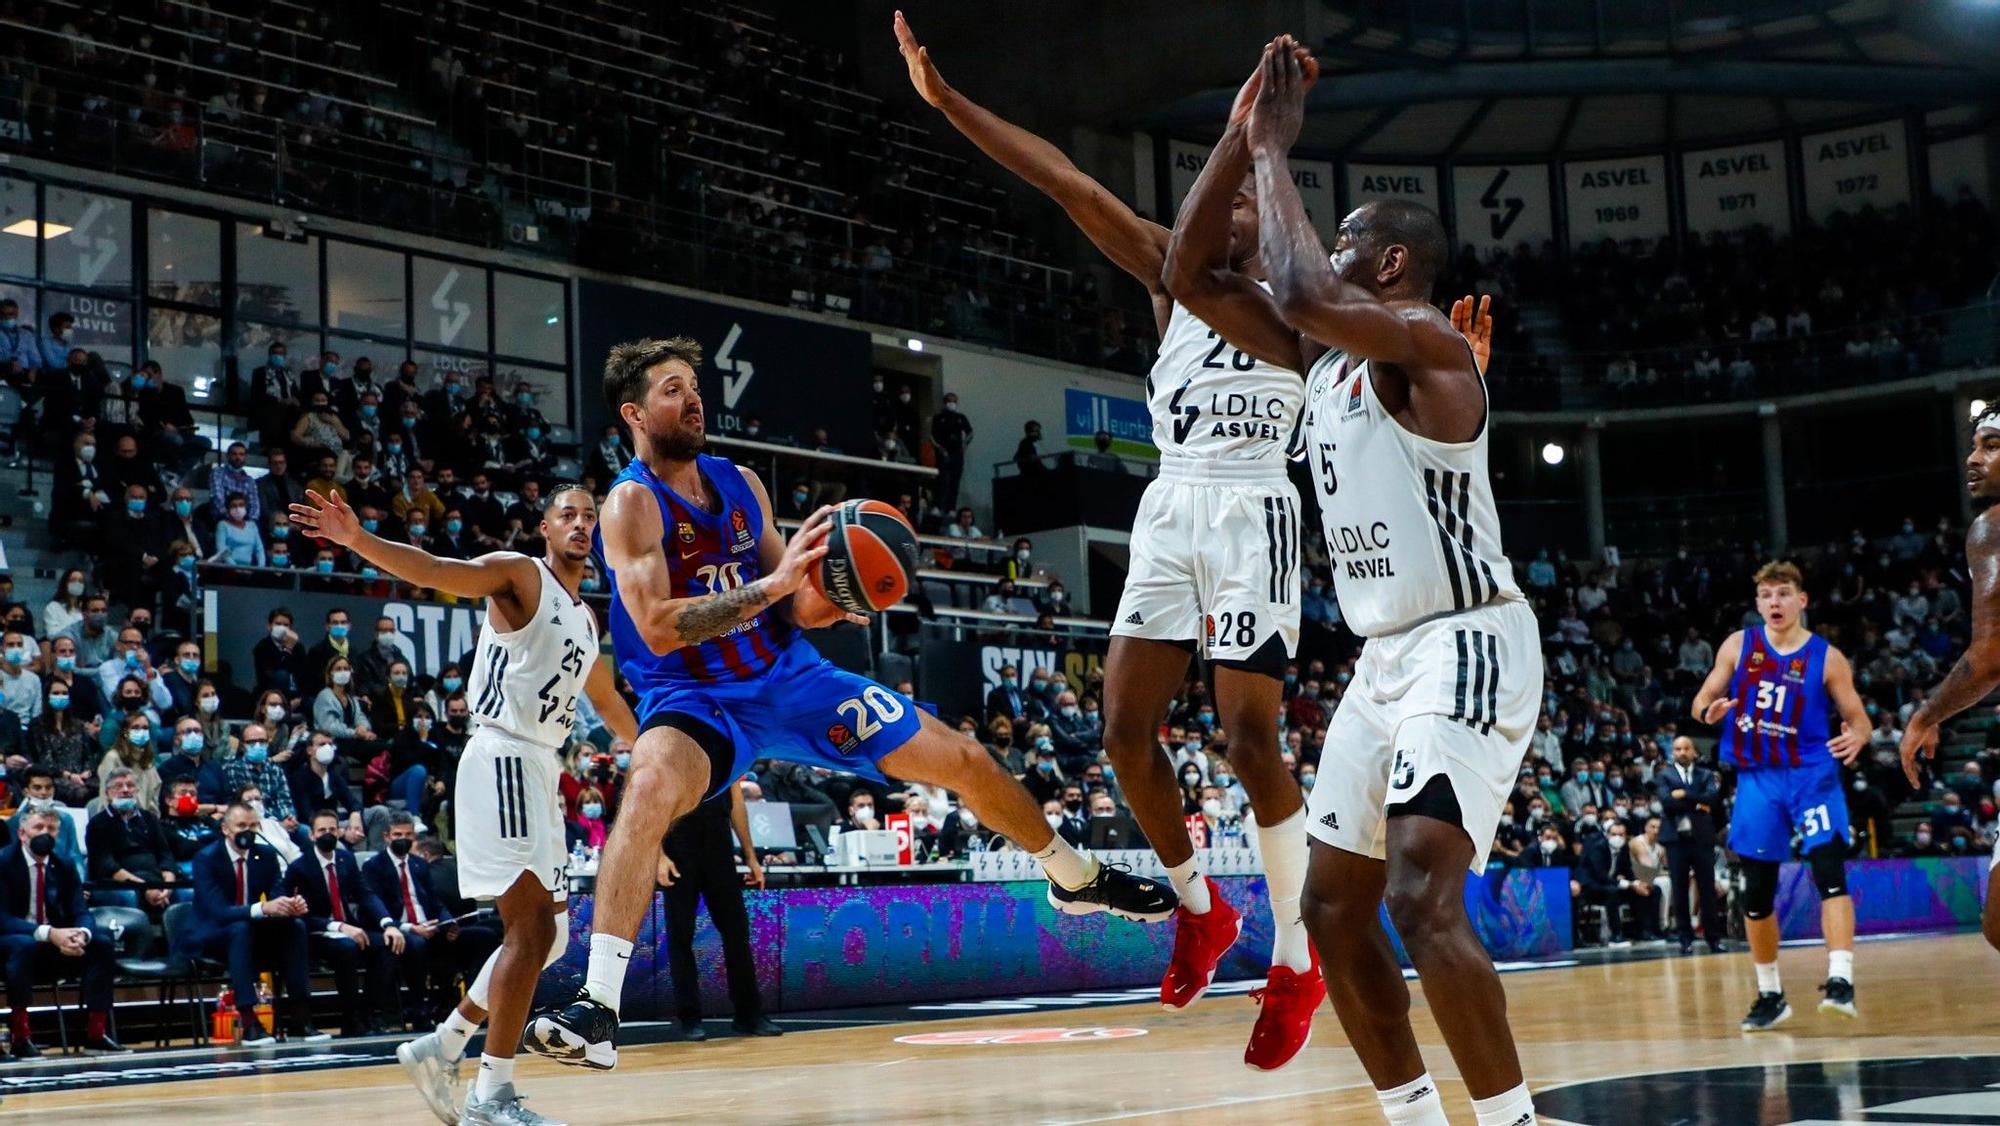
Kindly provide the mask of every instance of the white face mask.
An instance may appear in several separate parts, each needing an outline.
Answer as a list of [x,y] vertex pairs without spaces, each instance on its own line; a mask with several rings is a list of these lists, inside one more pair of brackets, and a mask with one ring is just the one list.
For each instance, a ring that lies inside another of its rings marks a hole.
[[314,754],[315,760],[322,765],[329,765],[334,761],[337,753],[336,747],[331,744],[325,744],[315,749]]
[[199,699],[198,704],[199,710],[206,715],[214,714],[218,709],[220,701],[218,696],[207,696]]
[[283,705],[275,704],[265,706],[265,713],[268,720],[273,723],[277,723],[283,719],[286,713],[286,709]]
[[1205,799],[1201,804],[1201,809],[1204,814],[1212,817],[1219,815],[1222,811],[1222,803],[1217,799]]
[[1045,813],[1045,820],[1051,828],[1055,828],[1059,826],[1063,819],[1061,814],[1055,813]]
[[353,673],[349,670],[339,670],[332,673],[332,681],[335,685],[344,687],[350,683]]
[[1554,840],[1545,839],[1540,842],[1540,850],[1545,856],[1552,855],[1558,850],[1559,842]]

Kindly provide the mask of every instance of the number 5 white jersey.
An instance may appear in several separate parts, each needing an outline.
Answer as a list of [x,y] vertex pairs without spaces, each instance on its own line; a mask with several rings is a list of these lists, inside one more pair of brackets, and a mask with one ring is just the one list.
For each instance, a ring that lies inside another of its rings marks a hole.
[[1306,384],[1305,440],[1316,483],[1342,618],[1364,639],[1400,633],[1431,617],[1473,609],[1495,599],[1521,601],[1523,597],[1501,548],[1498,518],[1488,472],[1489,421],[1470,442],[1444,443],[1414,435],[1393,419],[1376,396],[1368,364],[1331,351],[1315,363]]
[[541,589],[528,622],[506,633],[497,629],[490,607],[481,629],[467,680],[467,697],[476,725],[496,729],[525,742],[558,749],[569,741],[575,722],[575,701],[598,654],[597,626],[591,608],[572,597],[541,559],[535,561]]
[[1304,387],[1299,374],[1263,361],[1233,347],[1178,302],[1172,308],[1156,361],[1147,379],[1148,403],[1153,423],[1153,439],[1164,460],[1179,457],[1207,460],[1266,460],[1279,465],[1295,452]]

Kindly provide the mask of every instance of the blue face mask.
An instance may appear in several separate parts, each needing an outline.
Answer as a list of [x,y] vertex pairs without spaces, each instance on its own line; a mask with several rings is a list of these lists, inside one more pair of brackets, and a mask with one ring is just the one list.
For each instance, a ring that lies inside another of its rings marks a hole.
[[376,568],[364,565],[360,570],[361,576],[368,579],[374,579],[379,578],[380,574]]
[[173,502],[173,507],[175,514],[184,518],[190,515],[192,510],[192,501],[184,499],[178,499]]
[[5,319],[0,319],[0,329],[11,331],[18,327],[18,319],[14,318],[7,318]]
[[516,395],[516,402],[523,407],[532,406],[534,402],[534,395],[530,392],[521,392]]
[[198,658],[183,658],[178,661],[179,668],[185,673],[191,676],[200,671],[201,662]]
[[134,649],[126,652],[123,659],[125,664],[128,668],[136,668],[140,666],[141,660],[138,650]]
[[542,436],[542,431],[540,427],[530,426],[525,431],[527,438],[532,441],[539,440]]
[[400,442],[393,442],[386,445],[387,453],[391,456],[396,456],[401,454],[402,450],[402,446]]
[[148,379],[142,374],[134,373],[129,380],[134,390],[144,390],[148,385]]
[[594,578],[586,577],[580,580],[579,587],[580,591],[588,593],[593,592],[599,589],[599,582]]
[[289,565],[289,557],[287,553],[279,552],[270,556],[270,562],[273,567],[285,567]]
[[120,814],[128,814],[135,811],[139,804],[137,797],[112,798],[111,805],[114,811]]
[[592,820],[598,820],[602,818],[603,812],[603,805],[595,803],[591,803],[582,806],[582,813],[584,818]]
[[277,524],[272,529],[272,535],[274,539],[281,540],[287,539],[289,535],[289,526],[285,524]]
[[406,429],[414,429],[418,421],[415,416],[405,415],[402,419],[401,425]]
[[[333,560],[322,559],[316,560],[315,569],[318,573],[325,574],[331,574],[334,570],[334,564]],[[336,637],[340,637],[344,636],[344,630],[332,635]]]
[[67,672],[76,670],[76,658],[73,656],[58,656],[56,659],[56,666],[58,670]]
[[1594,771],[1591,775],[1593,782],[1603,782],[1606,778],[1606,773],[1602,771]]
[[[339,640],[345,639],[349,633],[349,626],[345,624],[336,624],[329,627],[329,636],[334,639]],[[331,570],[331,561],[321,561],[322,570]]]
[[50,695],[47,700],[49,706],[52,710],[60,712],[66,710],[70,703],[70,696],[66,694]]
[[369,419],[377,418],[378,412],[378,407],[373,404],[362,404],[359,409],[360,418]]
[[378,531],[380,523],[379,518],[368,518],[361,521],[361,527],[366,531],[372,534]]
[[253,764],[262,764],[268,760],[268,744],[245,744],[244,757],[247,762]]
[[176,565],[179,569],[190,573],[195,570],[196,562],[194,556],[183,556],[177,561]]
[[337,363],[330,361],[322,363],[322,370],[324,374],[331,375],[337,371]]
[[1004,688],[1013,689],[1018,688],[1018,681],[1016,677],[1003,677],[1001,682]]
[[142,498],[127,498],[126,505],[128,512],[134,515],[141,515],[145,512],[147,504],[146,500]]
[[1114,781],[1116,777],[1116,772],[1112,765],[1106,763],[1102,768],[1103,779],[1108,782]]
[[448,534],[457,535],[462,531],[463,525],[460,519],[447,520],[445,527]]
[[180,748],[185,754],[196,755],[202,752],[205,747],[205,736],[199,731],[193,731],[180,737]]
[[142,727],[129,730],[127,734],[129,742],[135,746],[146,746],[151,742],[151,728]]
[[1053,773],[1055,764],[1049,761],[1038,761],[1035,768],[1041,773],[1046,775]]
[[1300,776],[1300,783],[1303,789],[1310,790],[1316,785],[1316,775],[1310,774]]
[[282,369],[288,366],[288,356],[274,353],[267,356],[268,365],[272,367]]
[[622,771],[629,769],[631,762],[631,756],[629,753],[621,752],[615,756],[614,761],[617,768]]

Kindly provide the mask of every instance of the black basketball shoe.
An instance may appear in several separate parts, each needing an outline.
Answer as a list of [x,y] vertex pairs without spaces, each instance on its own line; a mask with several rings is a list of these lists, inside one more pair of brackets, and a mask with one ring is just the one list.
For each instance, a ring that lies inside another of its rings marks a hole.
[[1743,1032],[1768,1031],[1792,1017],[1792,1011],[1783,993],[1761,992],[1752,1008],[1740,1025]]
[[1160,922],[1172,917],[1179,904],[1177,895],[1168,884],[1135,876],[1126,865],[1099,861],[1097,877],[1076,890],[1065,889],[1052,880],[1048,883],[1047,900],[1057,910],[1070,915],[1087,915],[1107,911],[1121,918],[1148,923]]
[[523,1047],[562,1063],[602,1070],[614,1069],[618,1060],[615,1039],[619,1024],[619,1015],[581,989],[574,998],[561,1008],[536,1013],[530,1019],[522,1041]]
[[1839,978],[1829,978],[1819,989],[1825,995],[1819,1004],[1820,1011],[1837,1013],[1850,1018],[1856,1018],[1858,1013],[1855,1003],[1855,988],[1850,980]]

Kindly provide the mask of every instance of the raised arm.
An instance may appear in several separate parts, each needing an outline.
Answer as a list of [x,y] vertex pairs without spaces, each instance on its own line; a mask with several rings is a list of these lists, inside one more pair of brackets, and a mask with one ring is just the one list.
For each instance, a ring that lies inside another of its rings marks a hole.
[[627,481],[613,489],[606,502],[600,526],[606,561],[615,573],[620,602],[649,647],[658,655],[717,637],[799,589],[810,566],[824,556],[830,509],[824,507],[812,514],[772,568],[761,579],[733,588],[689,598],[673,598],[669,565],[663,546],[664,526],[657,501],[643,485]]
[[898,44],[916,91],[985,154],[1054,200],[1104,254],[1153,293],[1160,295],[1162,269],[1169,233],[1165,227],[1141,218],[1103,186],[1079,170],[1065,154],[1049,142],[1001,118],[969,100],[945,82],[899,11],[893,20]]
[[1712,725],[1720,721],[1739,702],[1725,696],[1741,651],[1742,631],[1733,632],[1717,651],[1715,663],[1692,701],[1691,711],[1692,717],[1704,723]]
[[1240,188],[1251,168],[1245,129],[1251,100],[1261,82],[1261,69],[1247,81],[1238,96],[1227,127],[1181,207],[1166,253],[1162,282],[1168,293],[1234,346],[1265,361],[1304,374],[1309,364],[1302,352],[1299,333],[1284,322],[1271,295],[1249,277],[1237,271],[1231,261],[1231,234],[1236,208],[1257,206]]
[[638,722],[629,704],[617,690],[609,662],[595,659],[586,678],[585,691],[593,706],[615,737],[630,743],[636,743],[638,736]]
[[506,597],[518,602],[531,602],[534,595],[522,599],[520,591],[539,591],[540,575],[529,557],[513,552],[495,552],[469,561],[440,558],[412,545],[392,542],[364,530],[347,499],[335,493],[323,497],[315,490],[307,490],[307,501],[289,506],[293,522],[315,536],[349,548],[384,571],[417,586],[441,591],[464,598]]
[[1841,732],[1829,740],[1829,749],[1833,756],[1844,765],[1851,765],[1866,746],[1873,732],[1873,725],[1867,714],[1865,705],[1854,686],[1851,664],[1839,649],[1829,646],[1824,673],[1824,684],[1842,720]]
[[1917,757],[1933,758],[1941,724],[1989,695],[2000,683],[2000,520],[1990,508],[1973,521],[1967,537],[1967,562],[1972,588],[1972,634],[1967,650],[1909,719],[1900,748],[1905,773],[1913,786],[1918,784]]
[[[1260,211],[1260,248],[1276,302],[1286,321],[1308,338],[1359,357],[1395,366],[1408,377],[1414,390],[1465,365],[1468,344],[1426,299],[1387,301],[1336,276],[1292,178],[1287,155],[1302,126],[1308,72],[1289,37],[1281,36],[1264,54],[1262,84],[1254,99],[1249,129]],[[1348,250],[1349,229],[1343,223],[1341,250]]]

